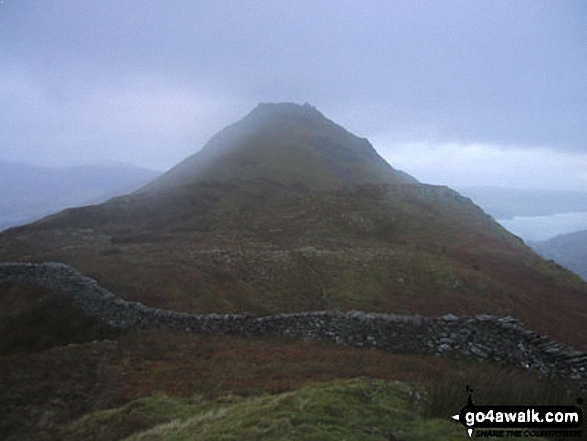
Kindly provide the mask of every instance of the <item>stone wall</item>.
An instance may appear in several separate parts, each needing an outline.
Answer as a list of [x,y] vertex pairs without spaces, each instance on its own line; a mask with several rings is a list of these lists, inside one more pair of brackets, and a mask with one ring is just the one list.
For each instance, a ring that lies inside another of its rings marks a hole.
[[246,336],[288,336],[312,340],[320,340],[360,347],[372,347],[400,353],[437,355],[467,358],[512,365],[539,372],[542,376],[570,378],[587,387],[587,353],[577,351],[524,328],[516,318],[485,315],[458,317],[450,314],[442,317],[429,317],[353,312],[324,311],[267,316],[214,314],[192,315],[147,307],[139,303],[122,300],[102,287],[95,281],[69,266],[58,263],[28,264],[18,263],[0,263],[0,283],[20,283],[35,284],[70,295],[75,303],[87,314],[122,330],[155,328],[200,333],[215,333]]

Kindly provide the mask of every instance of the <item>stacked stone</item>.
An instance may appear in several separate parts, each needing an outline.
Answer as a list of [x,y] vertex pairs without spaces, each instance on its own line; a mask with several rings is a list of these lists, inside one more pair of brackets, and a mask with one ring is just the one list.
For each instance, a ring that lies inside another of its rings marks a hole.
[[37,284],[54,291],[70,295],[74,303],[86,314],[121,330],[152,328],[200,333],[211,333],[247,336],[281,336],[326,341],[359,347],[372,347],[398,353],[461,357],[518,366],[547,377],[560,377],[575,380],[587,386],[587,353],[576,351],[562,344],[525,329],[520,321],[514,318],[483,315],[460,317],[450,314],[437,318],[360,312],[320,311],[259,317],[249,314],[232,315],[228,314],[193,315],[147,307],[138,302],[125,301],[102,287],[95,281],[69,266],[59,263],[30,264],[26,263],[0,263],[0,283]]

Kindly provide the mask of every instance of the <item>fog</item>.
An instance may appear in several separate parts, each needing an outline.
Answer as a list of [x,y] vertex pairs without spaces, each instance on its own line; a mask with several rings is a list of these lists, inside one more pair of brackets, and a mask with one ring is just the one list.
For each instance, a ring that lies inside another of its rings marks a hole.
[[511,219],[499,220],[500,224],[510,231],[528,242],[535,241],[543,241],[559,235],[587,229],[587,212],[571,212],[567,213],[563,213],[547,216],[517,216]]
[[60,0],[36,2],[5,0],[0,6],[0,159],[54,166],[123,162],[164,171],[197,150],[217,131],[248,113],[259,102],[308,102],[351,131],[372,141],[377,150],[393,165],[426,182],[451,185],[491,185],[524,188],[587,189],[587,80],[587,5],[582,1],[417,1],[403,2],[299,1],[293,2],[255,1],[116,1],[85,2]]

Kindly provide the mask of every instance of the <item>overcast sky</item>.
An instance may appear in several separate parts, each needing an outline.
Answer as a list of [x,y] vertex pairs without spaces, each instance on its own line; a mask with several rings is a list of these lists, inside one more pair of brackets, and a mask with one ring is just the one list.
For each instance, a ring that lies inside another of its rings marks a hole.
[[445,184],[587,189],[587,2],[580,0],[370,1],[142,0],[0,0],[0,159],[51,165],[67,165],[116,161],[165,170],[197,150],[217,131],[248,113],[259,102],[308,102],[351,131],[368,139],[392,165],[405,170],[424,182]]

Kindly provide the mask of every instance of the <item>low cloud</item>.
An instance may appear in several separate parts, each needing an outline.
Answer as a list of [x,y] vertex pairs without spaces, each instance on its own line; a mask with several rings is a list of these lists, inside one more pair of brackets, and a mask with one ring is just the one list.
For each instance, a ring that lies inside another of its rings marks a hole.
[[226,94],[211,90],[206,92],[202,90],[168,81],[164,78],[133,77],[118,81],[112,85],[102,83],[68,96],[54,96],[39,85],[23,76],[21,81],[13,80],[11,84],[5,84],[0,91],[0,99],[12,106],[10,118],[12,124],[11,131],[19,133],[19,145],[11,144],[7,138],[4,143],[3,155],[5,159],[22,158],[22,148],[26,147],[31,152],[25,161],[53,165],[70,165],[78,163],[110,161],[131,162],[141,166],[163,170],[172,166],[194,152],[221,127],[233,121],[245,110],[238,100]]
[[390,143],[381,138],[374,139],[373,143],[381,155],[393,166],[409,173],[425,183],[447,185],[455,187],[485,185],[519,188],[540,188],[578,190],[587,190],[587,153],[580,153],[556,150],[546,147],[522,147],[479,144],[437,143]]

